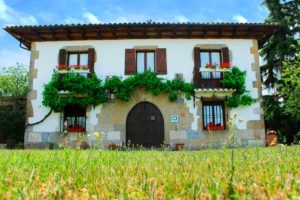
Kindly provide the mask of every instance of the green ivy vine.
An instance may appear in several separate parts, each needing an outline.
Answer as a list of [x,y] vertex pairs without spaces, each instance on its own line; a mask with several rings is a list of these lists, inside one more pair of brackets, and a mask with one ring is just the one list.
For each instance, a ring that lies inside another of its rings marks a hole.
[[[63,75],[55,73],[50,82],[44,85],[43,98],[43,105],[52,109],[56,112],[60,111],[67,105],[77,105],[82,107],[95,106],[109,101],[107,94],[111,93],[115,94],[116,99],[128,102],[138,88],[143,88],[150,92],[156,96],[162,93],[168,94],[169,101],[173,102],[177,100],[179,94],[184,94],[184,97],[189,100],[194,94],[194,85],[179,79],[168,80],[160,77],[148,70],[147,72],[135,74],[124,79],[121,77],[115,76],[107,77],[104,82],[101,80],[94,74],[89,78],[73,72],[67,73]],[[254,102],[246,89],[245,85],[246,71],[240,71],[237,67],[233,67],[231,71],[224,73],[224,80],[222,81],[227,87],[235,90],[232,96],[226,100],[226,105],[230,107],[237,107],[240,105],[249,105]]]
[[90,78],[85,77],[79,74],[73,73],[67,73],[62,75],[55,73],[52,77],[51,81],[44,85],[43,98],[43,105],[52,109],[56,112],[60,111],[67,105],[77,105],[83,107],[90,105],[94,105],[95,106],[108,101],[106,96],[104,88],[101,85],[101,80],[97,78],[97,76],[93,74]]
[[238,68],[237,67],[233,67],[231,71],[227,72],[224,73],[224,78],[221,82],[225,84],[226,88],[234,89],[235,91],[232,96],[227,98],[226,103],[227,106],[232,107],[237,107],[240,105],[251,105],[255,100],[249,95],[249,91],[246,90],[245,81],[246,75],[246,71],[242,71]]
[[173,102],[177,100],[179,93],[183,93],[186,99],[190,100],[194,93],[194,88],[193,84],[184,82],[184,81],[179,79],[167,80],[163,78],[159,77],[154,73],[149,71],[142,73],[138,73],[123,80],[117,76],[108,77],[105,81],[104,88],[116,94],[116,98],[124,101],[128,101],[134,92],[138,88],[143,88],[149,91],[156,96],[162,93],[167,93],[169,96],[169,101]]
[[[194,85],[179,79],[167,80],[158,76],[154,73],[150,71],[142,73],[138,73],[123,79],[117,76],[107,77],[103,83],[94,73],[90,78],[82,76],[82,75],[70,72],[63,75],[58,74],[54,74],[50,82],[45,84],[43,94],[43,105],[52,109],[57,112],[61,111],[66,105],[77,105],[83,107],[91,105],[95,106],[100,104],[105,103],[109,100],[107,96],[108,91],[115,94],[116,98],[124,101],[128,101],[134,93],[136,89],[143,88],[149,91],[154,95],[158,95],[162,93],[167,93],[169,96],[169,101],[176,101],[180,93],[183,93],[186,99],[191,99],[194,93]],[[62,91],[68,91],[63,94]]]

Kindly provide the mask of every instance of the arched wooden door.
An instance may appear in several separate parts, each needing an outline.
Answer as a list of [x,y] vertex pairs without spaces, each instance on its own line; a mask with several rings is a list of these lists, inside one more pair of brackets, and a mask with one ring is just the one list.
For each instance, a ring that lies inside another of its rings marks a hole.
[[126,126],[126,142],[130,141],[130,144],[138,145],[142,145],[145,147],[159,147],[163,144],[164,138],[164,122],[163,117],[159,109],[154,105],[147,102],[143,102],[136,105],[129,113],[127,117]]

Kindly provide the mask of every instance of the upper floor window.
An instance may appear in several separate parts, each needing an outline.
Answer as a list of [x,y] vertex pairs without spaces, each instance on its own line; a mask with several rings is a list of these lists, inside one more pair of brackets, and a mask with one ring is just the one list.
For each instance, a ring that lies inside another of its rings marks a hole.
[[94,72],[94,65],[95,61],[96,53],[94,48],[89,48],[89,49],[81,51],[68,51],[65,49],[60,49],[59,52],[58,62],[57,71],[60,73],[65,73],[71,70],[75,70],[83,75],[89,76],[90,77]]
[[[200,51],[200,66],[201,68],[205,68],[207,66],[219,66],[221,62],[221,51]],[[221,78],[221,76],[220,72],[202,72],[202,78],[207,79],[213,78],[217,79]]]
[[88,52],[68,52],[68,59],[67,64],[68,66],[81,65],[86,65],[87,67],[88,63]]
[[213,65],[211,64],[215,64],[220,65],[221,61],[221,51],[200,51],[200,61],[201,65],[199,66],[204,67],[208,64]]
[[203,129],[206,130],[225,130],[225,108],[224,103],[225,102],[221,101],[212,102],[214,101],[210,102],[203,102],[203,111],[202,109],[203,115]]
[[139,51],[135,54],[137,55],[136,58],[137,72],[140,73],[147,71],[147,70],[154,71],[155,67],[155,52],[153,51]]
[[166,49],[164,48],[155,48],[157,49],[143,51],[134,49],[125,49],[125,75],[131,75],[137,73],[141,73],[150,70],[156,73],[157,74],[167,74],[167,66]]

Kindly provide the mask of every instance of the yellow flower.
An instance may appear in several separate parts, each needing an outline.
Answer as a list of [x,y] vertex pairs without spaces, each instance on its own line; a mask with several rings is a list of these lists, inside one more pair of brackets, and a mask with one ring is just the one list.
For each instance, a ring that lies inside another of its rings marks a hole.
[[233,115],[234,119],[235,118],[237,117],[237,113],[235,112]]
[[242,123],[243,121],[244,120],[240,118],[239,121],[239,123]]
[[90,134],[88,132],[87,137],[90,138]]
[[95,137],[98,141],[99,136],[99,132],[95,131],[94,134]]

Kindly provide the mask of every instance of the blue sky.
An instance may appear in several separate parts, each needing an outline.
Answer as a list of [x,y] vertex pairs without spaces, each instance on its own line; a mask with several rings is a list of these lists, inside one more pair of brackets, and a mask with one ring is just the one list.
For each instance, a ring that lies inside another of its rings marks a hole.
[[14,65],[18,62],[29,66],[29,52],[19,48],[19,43],[11,36],[3,30],[3,27],[10,25],[34,25],[57,24],[82,23],[105,23],[128,22],[142,22],[150,20],[161,22],[263,22],[267,16],[268,12],[265,6],[261,5],[262,0],[0,0],[0,68],[6,66]]

